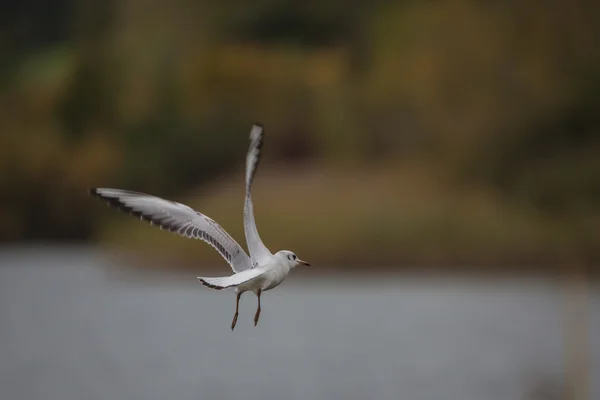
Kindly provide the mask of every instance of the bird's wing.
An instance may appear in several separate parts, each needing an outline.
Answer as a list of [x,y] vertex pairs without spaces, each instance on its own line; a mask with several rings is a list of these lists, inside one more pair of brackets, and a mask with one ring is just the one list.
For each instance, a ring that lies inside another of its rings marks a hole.
[[150,195],[126,190],[105,188],[90,189],[90,194],[106,201],[110,205],[125,211],[144,220],[157,225],[161,228],[188,238],[203,240],[216,249],[219,254],[230,264],[234,272],[239,272],[252,268],[251,260],[240,245],[215,221],[185,205]]
[[260,159],[261,150],[263,141],[263,127],[259,124],[254,124],[250,133],[250,144],[247,155],[246,164],[246,191],[244,211],[244,226],[246,239],[253,266],[262,265],[268,262],[272,254],[263,243],[258,233],[254,217],[253,206],[251,196],[251,189],[253,181]]
[[259,276],[266,272],[261,268],[255,268],[253,269],[249,269],[233,275],[225,277],[198,277],[199,282],[208,287],[219,290],[231,287],[235,287]]

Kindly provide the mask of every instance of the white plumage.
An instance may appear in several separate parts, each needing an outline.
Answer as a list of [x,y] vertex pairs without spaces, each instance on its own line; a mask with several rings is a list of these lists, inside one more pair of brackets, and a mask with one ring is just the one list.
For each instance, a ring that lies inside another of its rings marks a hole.
[[90,189],[90,194],[105,200],[108,204],[165,229],[185,237],[203,240],[214,248],[229,263],[235,274],[224,277],[198,277],[199,281],[206,286],[215,289],[236,288],[236,311],[230,328],[234,329],[237,320],[240,295],[246,291],[253,291],[258,296],[258,306],[254,321],[256,326],[260,313],[260,297],[262,292],[278,286],[296,265],[310,265],[301,260],[292,252],[285,250],[272,254],[262,242],[256,227],[251,196],[251,188],[260,159],[263,137],[263,127],[259,124],[255,124],[250,131],[250,143],[246,160],[246,192],[244,208],[244,229],[250,258],[243,249],[217,222],[205,215],[183,204],[142,193],[119,189],[101,188]]
[[142,193],[118,189],[97,188],[90,190],[91,194],[106,200],[109,205],[113,206],[158,226],[162,229],[176,233],[184,237],[203,240],[214,248],[230,265],[234,272],[240,272],[253,267],[250,259],[241,246],[215,221],[185,205]]
[[251,189],[255,174],[259,163],[263,141],[263,127],[256,123],[252,128],[250,134],[250,144],[246,159],[246,189],[244,211],[244,227],[246,239],[248,246],[251,259],[254,266],[261,265],[268,263],[272,254],[263,243],[258,233],[254,217],[253,206],[251,195]]

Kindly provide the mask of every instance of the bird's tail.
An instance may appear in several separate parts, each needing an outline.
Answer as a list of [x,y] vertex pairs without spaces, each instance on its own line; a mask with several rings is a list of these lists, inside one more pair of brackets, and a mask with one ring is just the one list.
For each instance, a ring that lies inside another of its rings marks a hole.
[[251,280],[257,278],[264,273],[263,269],[254,268],[256,269],[249,269],[230,276],[222,277],[198,277],[198,281],[207,287],[212,288],[217,290],[221,290],[226,288],[235,287]]
[[220,290],[224,289],[229,287],[236,286],[235,284],[231,284],[230,277],[210,277],[212,278],[204,277],[198,277],[198,281],[203,284],[203,285],[213,289]]

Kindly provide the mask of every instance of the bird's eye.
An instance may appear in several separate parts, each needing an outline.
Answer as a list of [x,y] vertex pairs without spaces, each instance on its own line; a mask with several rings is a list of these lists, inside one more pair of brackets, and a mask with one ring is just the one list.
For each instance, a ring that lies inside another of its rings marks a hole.
[[296,255],[294,255],[292,256],[294,260],[297,258]]

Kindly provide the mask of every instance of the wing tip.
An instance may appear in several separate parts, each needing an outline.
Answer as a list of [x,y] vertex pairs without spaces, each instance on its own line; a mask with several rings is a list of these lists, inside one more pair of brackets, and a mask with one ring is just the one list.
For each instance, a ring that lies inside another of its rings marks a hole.
[[140,212],[136,211],[131,207],[127,205],[120,200],[118,196],[111,196],[101,192],[103,188],[89,188],[88,193],[93,197],[98,198],[106,202],[107,206],[111,206],[119,211],[122,211],[128,213],[133,216],[137,217],[144,221],[151,222],[151,219]]
[[262,140],[262,136],[264,131],[264,127],[262,123],[258,122],[255,122],[252,127],[250,133],[250,138],[252,142],[256,141],[257,139],[260,143]]

